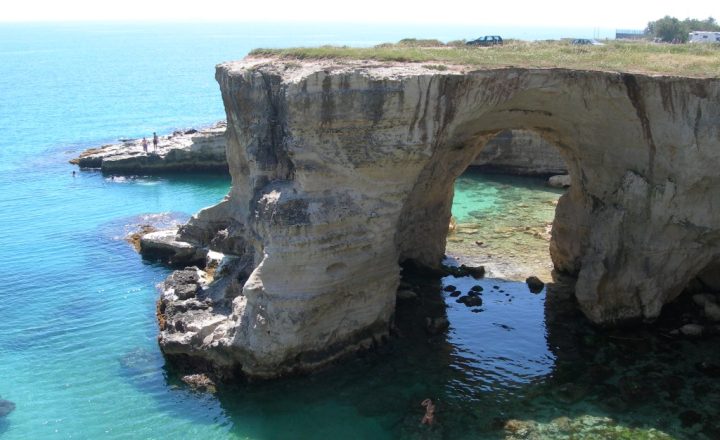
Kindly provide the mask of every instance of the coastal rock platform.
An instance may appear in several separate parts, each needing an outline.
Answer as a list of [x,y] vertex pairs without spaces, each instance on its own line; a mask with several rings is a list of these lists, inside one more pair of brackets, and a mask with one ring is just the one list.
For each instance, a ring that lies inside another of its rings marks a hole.
[[234,184],[224,202],[200,212],[178,231],[176,241],[222,252],[235,260],[212,284],[180,298],[168,289],[162,295],[160,345],[168,357],[212,366],[223,373],[266,378],[323,367],[344,354],[380,343],[390,332],[403,261],[438,269],[445,250],[455,179],[467,168],[491,138],[505,130],[531,130],[557,149],[568,167],[571,185],[558,204],[549,248],[556,271],[576,277],[575,297],[582,311],[594,323],[606,325],[657,318],[665,304],[679,295],[687,284],[720,260],[720,203],[720,178],[716,172],[720,164],[720,80],[578,70],[509,68],[483,70],[455,67],[441,73],[415,64],[360,61],[308,61],[252,58],[218,66],[217,74],[228,119],[227,158]]
[[119,174],[138,173],[149,173],[187,171],[219,171],[227,173],[227,162],[225,154],[226,143],[225,138],[226,123],[219,122],[209,127],[197,130],[193,129],[175,132],[166,136],[160,136],[157,151],[153,148],[152,137],[148,138],[148,152],[144,151],[141,139],[126,140],[120,143],[106,145],[84,151],[79,157],[72,159],[70,163],[76,164],[81,168],[98,168],[107,173]]

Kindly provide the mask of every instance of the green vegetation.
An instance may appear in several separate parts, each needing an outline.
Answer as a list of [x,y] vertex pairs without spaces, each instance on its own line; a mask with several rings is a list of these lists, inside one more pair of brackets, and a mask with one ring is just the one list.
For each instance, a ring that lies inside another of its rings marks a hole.
[[682,21],[674,17],[666,16],[658,20],[649,22],[645,32],[650,36],[661,40],[665,42],[681,42],[683,43],[687,41],[689,32],[694,31],[720,31],[720,26],[712,16],[704,20],[692,19],[688,18]]
[[385,43],[371,48],[358,48],[326,46],[312,48],[258,49],[251,52],[250,56],[270,56],[290,60],[320,59],[345,60],[375,60],[385,62],[408,62],[421,63],[431,69],[442,70],[439,66],[450,68],[493,68],[512,67],[535,68],[562,68],[700,77],[720,77],[720,45],[710,44],[674,45],[645,42],[608,41],[602,46],[576,46],[564,41],[541,41],[535,42],[511,41],[502,46],[482,48],[465,46],[462,42],[452,42],[452,46],[436,40],[424,40],[406,39],[396,44]]

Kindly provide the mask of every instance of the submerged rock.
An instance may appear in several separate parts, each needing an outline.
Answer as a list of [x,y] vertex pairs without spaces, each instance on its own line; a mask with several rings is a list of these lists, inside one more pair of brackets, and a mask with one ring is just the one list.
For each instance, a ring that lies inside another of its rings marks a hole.
[[15,410],[16,406],[13,402],[0,398],[0,417],[4,417],[11,413],[11,412]]
[[611,418],[588,415],[583,415],[576,418],[560,417],[547,422],[528,420],[510,420],[505,423],[505,440],[529,440],[552,439],[626,439],[661,440],[673,440],[672,436],[654,428],[639,428],[623,426]]
[[679,416],[681,423],[683,427],[688,428],[700,423],[704,420],[701,414],[695,411],[691,410],[687,410],[680,413]]
[[705,375],[709,377],[720,378],[720,364],[716,364],[708,362],[700,362],[695,365],[696,369]]
[[477,296],[472,296],[466,295],[468,296],[462,296],[457,299],[456,302],[461,303],[468,307],[474,307],[481,306],[483,302],[481,297]]
[[186,375],[181,378],[181,380],[195,390],[203,392],[214,393],[216,392],[216,385],[214,381],[210,379],[207,375],[203,374],[193,374],[191,375]]
[[583,399],[589,392],[588,387],[580,384],[570,382],[561,385],[554,390],[554,396],[559,400],[565,403],[574,403],[579,401]]
[[431,334],[438,334],[443,332],[449,328],[449,320],[445,317],[438,317],[434,318],[428,317],[426,319],[426,330]]
[[400,300],[406,300],[417,299],[418,297],[417,293],[411,290],[407,289],[402,289],[397,292],[397,298]]

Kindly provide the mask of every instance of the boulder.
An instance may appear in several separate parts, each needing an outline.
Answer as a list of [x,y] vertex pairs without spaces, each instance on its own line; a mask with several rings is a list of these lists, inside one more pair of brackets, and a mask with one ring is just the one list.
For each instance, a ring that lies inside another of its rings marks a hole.
[[529,290],[533,293],[538,293],[542,291],[545,285],[538,277],[534,276],[531,276],[526,279],[526,283],[528,286]]
[[195,297],[201,286],[201,281],[203,274],[197,267],[189,267],[182,270],[174,271],[172,274],[168,276],[164,283],[164,289],[168,291],[172,290],[175,296],[180,300],[186,300],[190,298]]
[[571,180],[570,175],[557,175],[549,177],[547,182],[549,186],[557,188],[568,188],[571,184]]
[[467,306],[468,307],[474,307],[481,306],[483,302],[482,300],[483,299],[478,296],[472,296],[468,295],[466,296],[462,296],[457,299],[456,302],[461,303]]
[[170,229],[147,233],[140,238],[140,247],[139,251],[143,258],[162,261],[173,266],[204,265],[206,261],[207,249],[199,247],[190,243],[178,240],[177,229]]

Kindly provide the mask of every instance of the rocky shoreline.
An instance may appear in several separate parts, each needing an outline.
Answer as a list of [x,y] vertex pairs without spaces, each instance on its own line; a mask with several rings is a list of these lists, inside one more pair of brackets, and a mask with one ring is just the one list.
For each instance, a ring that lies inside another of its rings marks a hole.
[[144,151],[141,139],[133,139],[86,150],[69,162],[77,165],[82,169],[99,169],[106,173],[120,174],[141,173],[155,173],[189,171],[198,172],[217,172],[228,173],[228,168],[225,150],[226,146],[225,134],[227,125],[223,120],[205,128],[174,131],[171,135],[158,136],[159,140],[157,151],[153,149],[152,138],[148,138],[148,151]]

